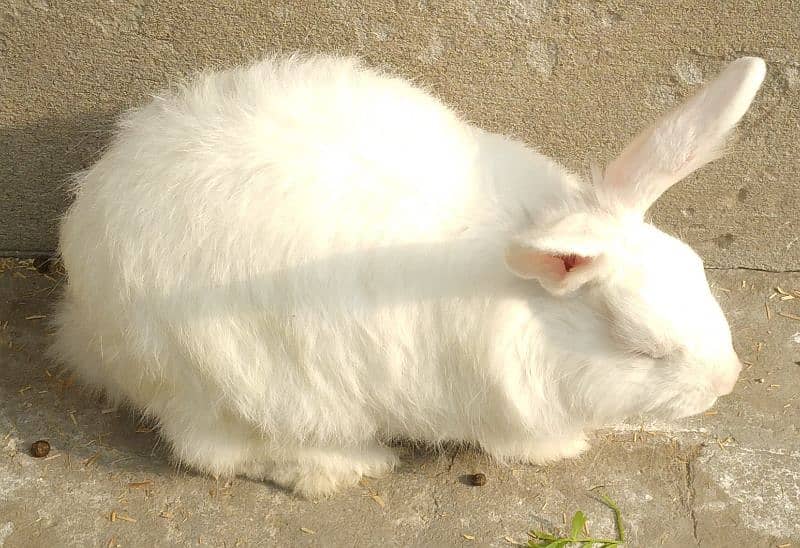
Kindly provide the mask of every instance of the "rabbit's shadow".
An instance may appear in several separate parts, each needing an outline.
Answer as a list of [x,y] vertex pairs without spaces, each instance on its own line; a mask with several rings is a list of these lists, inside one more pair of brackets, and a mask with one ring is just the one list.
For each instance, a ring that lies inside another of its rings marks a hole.
[[111,467],[117,471],[160,473],[176,468],[169,458],[168,448],[159,439],[155,425],[143,420],[136,412],[125,408],[111,409],[104,398],[79,382],[46,355],[51,333],[47,324],[63,288],[63,273],[56,271],[40,274],[28,263],[4,264],[0,272],[0,317],[8,320],[0,322],[0,442],[0,448],[27,454],[33,441],[47,440],[52,448],[49,458],[61,458],[70,468]]
[[[175,467],[167,460],[167,451],[154,432],[142,427],[136,413],[124,410],[111,412],[100,397],[93,395],[46,357],[45,350],[49,342],[48,322],[53,306],[63,290],[63,273],[44,265],[46,272],[38,273],[29,266],[17,264],[0,269],[0,310],[2,317],[0,336],[0,420],[0,428],[7,426],[9,431],[0,433],[0,440],[14,438],[18,451],[27,453],[33,440],[46,439],[52,444],[51,457],[69,454],[73,467],[97,455],[89,464],[98,466],[117,461],[115,466],[157,471]],[[50,255],[56,246],[56,232],[59,219],[69,202],[70,177],[96,160],[111,138],[120,110],[97,110],[60,118],[48,118],[16,125],[0,126],[0,195],[9,207],[0,226],[0,255]]]
[[0,126],[0,195],[8,208],[0,225],[0,253],[5,254],[23,252],[28,255],[46,253],[55,249],[58,220],[69,202],[70,176],[88,167],[99,155],[110,139],[119,110],[76,113],[71,117],[44,119],[12,126]]

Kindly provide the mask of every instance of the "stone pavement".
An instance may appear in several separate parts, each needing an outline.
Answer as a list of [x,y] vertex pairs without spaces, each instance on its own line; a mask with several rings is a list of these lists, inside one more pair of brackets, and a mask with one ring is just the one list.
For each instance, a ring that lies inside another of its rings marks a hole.
[[[704,416],[669,424],[632,424],[594,435],[591,450],[578,459],[549,466],[499,467],[471,448],[451,448],[439,454],[412,447],[402,447],[403,464],[393,475],[373,480],[321,502],[302,501],[270,485],[239,479],[226,483],[174,468],[155,432],[124,412],[111,412],[44,357],[50,308],[60,291],[60,274],[41,275],[27,261],[1,260],[0,271],[0,547],[66,546],[256,545],[305,546],[503,546],[525,541],[530,528],[558,531],[578,508],[586,512],[592,534],[614,537],[613,515],[589,489],[599,486],[620,505],[630,546],[800,546],[800,319],[800,298],[785,298],[800,287],[800,274],[710,269],[709,276],[734,329],[738,351],[747,364],[735,391]],[[47,439],[52,448],[48,457],[39,460],[28,455],[32,441]],[[467,485],[465,474],[485,472],[488,482],[482,487]]]
[[[125,412],[111,412],[44,357],[50,308],[60,292],[60,274],[40,275],[28,261],[0,260],[0,547],[104,546],[504,546],[525,542],[530,528],[559,531],[577,509],[587,513],[592,534],[614,537],[613,513],[589,490],[599,486],[620,505],[630,546],[800,546],[800,295],[792,299],[792,290],[800,290],[800,274],[734,269],[710,269],[708,274],[733,327],[737,349],[747,365],[734,392],[703,416],[670,424],[631,424],[593,435],[591,449],[579,459],[545,467],[532,466],[500,467],[472,449],[454,447],[437,455],[420,448],[402,446],[403,464],[395,473],[380,479],[371,479],[326,501],[303,501],[272,486],[242,479],[225,483],[174,468],[152,429]],[[47,439],[52,447],[48,457],[36,459],[28,455],[32,441]],[[467,485],[464,475],[485,472],[488,482],[482,487]]]

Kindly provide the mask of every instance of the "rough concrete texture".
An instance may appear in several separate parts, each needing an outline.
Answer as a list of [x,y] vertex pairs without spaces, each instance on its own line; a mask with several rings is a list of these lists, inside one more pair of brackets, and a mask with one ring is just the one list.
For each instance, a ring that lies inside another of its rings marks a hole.
[[[525,541],[530,528],[558,531],[578,508],[587,513],[592,534],[614,537],[613,515],[589,489],[598,486],[616,500],[622,512],[630,546],[788,547],[800,545],[800,297],[799,289],[800,275],[712,269],[708,274],[733,327],[738,352],[747,365],[734,392],[705,415],[671,424],[631,423],[616,430],[595,433],[590,450],[580,458],[545,467],[532,466],[500,467],[473,450],[451,448],[440,455],[420,448],[400,447],[402,466],[385,478],[364,480],[362,484],[321,502],[302,501],[272,486],[242,479],[226,483],[174,468],[153,430],[125,412],[108,410],[102,400],[90,396],[44,356],[47,317],[64,281],[59,273],[43,276],[25,262],[0,261],[0,500],[0,547],[81,546],[266,546],[503,546]],[[49,457],[37,460],[28,454],[32,441],[47,439],[52,447]],[[463,476],[480,471],[489,479],[483,487],[466,485]]]
[[[677,2],[516,0],[410,0],[243,2],[118,0],[5,0],[0,3],[0,241],[0,253],[53,250],[58,215],[65,208],[67,175],[87,165],[105,142],[115,114],[202,67],[226,66],[267,53],[297,50],[354,53],[424,84],[469,118],[487,128],[520,136],[582,173],[588,172],[588,159],[608,160],[644,124],[682,99],[734,57],[749,54],[764,56],[769,66],[765,87],[742,125],[734,152],[667,194],[653,214],[659,224],[683,235],[712,265],[788,270],[799,265],[798,206],[800,79],[798,4],[793,0],[767,2],[699,0]],[[770,245],[757,245],[762,234],[769,238]]]

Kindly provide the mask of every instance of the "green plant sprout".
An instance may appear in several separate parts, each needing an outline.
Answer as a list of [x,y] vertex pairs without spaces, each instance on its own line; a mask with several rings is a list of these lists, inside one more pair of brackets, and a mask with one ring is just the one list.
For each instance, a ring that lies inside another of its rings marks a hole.
[[606,495],[599,494],[600,500],[614,512],[618,539],[591,538],[588,533],[584,534],[585,526],[587,519],[585,514],[580,510],[575,513],[571,522],[571,531],[569,536],[558,536],[542,531],[531,531],[528,535],[532,537],[527,544],[528,548],[562,548],[572,543],[578,544],[583,548],[591,548],[598,544],[602,548],[616,548],[625,542],[625,533],[619,508],[615,502]]

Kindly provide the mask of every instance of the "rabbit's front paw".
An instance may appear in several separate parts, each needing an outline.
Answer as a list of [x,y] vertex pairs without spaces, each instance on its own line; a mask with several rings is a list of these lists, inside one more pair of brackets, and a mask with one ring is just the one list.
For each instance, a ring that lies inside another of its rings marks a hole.
[[567,458],[577,457],[589,447],[586,437],[582,432],[573,436],[534,439],[518,441],[496,440],[486,441],[482,443],[484,450],[497,460],[503,462],[521,462],[533,464],[543,464]]
[[328,496],[340,489],[354,485],[364,476],[378,477],[391,471],[397,463],[397,456],[389,449],[378,445],[369,447],[304,449],[298,450],[294,457],[274,463],[271,469],[266,471],[264,479],[268,479],[309,499],[316,499]]

